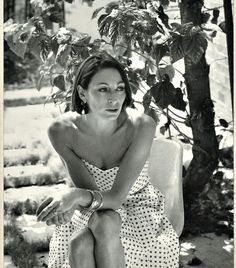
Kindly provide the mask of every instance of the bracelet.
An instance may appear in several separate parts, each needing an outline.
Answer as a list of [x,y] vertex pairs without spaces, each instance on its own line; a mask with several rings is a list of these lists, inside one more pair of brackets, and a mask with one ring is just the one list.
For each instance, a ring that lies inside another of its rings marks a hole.
[[90,210],[94,211],[100,209],[103,204],[103,198],[101,192],[96,190],[91,190],[87,189],[87,190],[92,196],[92,201],[89,207],[88,207],[85,209]]
[[103,204],[103,197],[100,191],[95,190],[94,193],[95,194],[97,194],[98,195],[100,200],[100,204],[99,205],[96,209],[97,210],[101,208]]

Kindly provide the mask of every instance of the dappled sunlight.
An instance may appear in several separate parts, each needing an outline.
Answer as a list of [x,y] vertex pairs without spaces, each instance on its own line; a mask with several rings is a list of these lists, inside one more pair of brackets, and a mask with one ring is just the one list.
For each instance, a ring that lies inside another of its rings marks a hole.
[[193,243],[189,242],[183,242],[182,244],[181,242],[180,249],[180,255],[182,256],[186,256],[195,251],[196,247]]
[[233,254],[234,248],[234,239],[232,238],[230,239],[224,240],[225,246],[223,246],[223,249],[228,252],[228,253]]

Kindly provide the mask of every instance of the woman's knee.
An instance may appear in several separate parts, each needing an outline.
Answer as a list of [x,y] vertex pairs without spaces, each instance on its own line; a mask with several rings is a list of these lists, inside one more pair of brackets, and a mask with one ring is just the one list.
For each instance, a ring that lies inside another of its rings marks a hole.
[[80,230],[73,233],[69,241],[69,254],[72,258],[75,256],[83,255],[87,252],[92,251],[94,246],[94,239],[91,231],[87,228],[84,229]]
[[100,210],[102,211],[97,211],[92,214],[89,220],[89,227],[95,237],[108,238],[106,237],[111,238],[114,236],[118,236],[120,232],[121,224],[121,220],[120,216],[116,211],[112,210]]

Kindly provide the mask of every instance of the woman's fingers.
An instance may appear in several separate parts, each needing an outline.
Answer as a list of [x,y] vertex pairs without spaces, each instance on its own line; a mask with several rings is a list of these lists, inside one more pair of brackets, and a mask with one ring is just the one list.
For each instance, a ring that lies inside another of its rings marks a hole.
[[46,224],[49,225],[56,224],[54,225],[58,226],[62,224],[65,224],[66,223],[64,219],[63,214],[58,214],[54,216],[46,221]]
[[69,222],[71,219],[74,213],[74,211],[69,211],[63,214],[65,222]]
[[38,216],[38,220],[41,221],[46,221],[53,217],[56,212],[57,207],[58,209],[59,203],[60,202],[52,202],[54,203],[50,203],[50,205],[46,206],[40,213]]
[[53,198],[51,197],[50,197],[46,199],[41,203],[36,212],[36,216],[38,216],[44,208],[50,204],[52,202]]
[[64,214],[59,213],[57,216],[59,225],[62,224],[66,223],[65,222],[63,215]]
[[67,211],[69,212],[62,213],[58,213],[50,218],[46,220],[46,224],[50,226],[51,225],[55,224],[57,226],[59,225],[68,223],[71,219],[71,216],[72,218],[74,212],[72,211]]
[[47,226],[48,224],[49,226],[54,224],[53,218],[52,218],[46,221]]

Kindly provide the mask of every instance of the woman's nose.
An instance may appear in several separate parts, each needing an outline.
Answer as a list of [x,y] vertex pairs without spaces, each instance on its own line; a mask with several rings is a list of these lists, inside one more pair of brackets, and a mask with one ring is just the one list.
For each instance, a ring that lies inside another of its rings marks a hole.
[[111,103],[116,103],[118,101],[118,97],[116,93],[110,93],[108,97],[108,102]]
[[116,99],[112,98],[108,98],[108,103],[113,105],[117,104],[118,101]]

